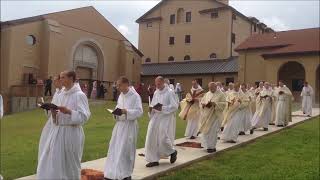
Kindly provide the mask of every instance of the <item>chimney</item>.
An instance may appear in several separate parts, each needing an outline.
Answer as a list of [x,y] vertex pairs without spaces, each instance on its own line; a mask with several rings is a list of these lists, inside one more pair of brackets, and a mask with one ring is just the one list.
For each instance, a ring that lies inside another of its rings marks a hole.
[[224,4],[229,5],[229,0],[216,0],[219,2]]

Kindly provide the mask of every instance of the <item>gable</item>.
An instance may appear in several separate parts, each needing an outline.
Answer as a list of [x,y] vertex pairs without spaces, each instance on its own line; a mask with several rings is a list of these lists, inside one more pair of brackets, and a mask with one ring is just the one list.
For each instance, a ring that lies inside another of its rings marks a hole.
[[56,21],[60,24],[66,26],[93,33],[104,36],[110,38],[120,40],[126,40],[126,38],[108,21],[95,9],[92,7],[83,7],[85,8],[81,8],[55,13],[44,15],[42,16],[46,19],[51,19]]
[[[148,11],[146,13],[136,20],[137,23],[139,23],[143,21],[144,19],[155,18],[160,17],[160,7],[162,7],[166,5],[172,1],[175,1],[173,0],[163,0],[158,3],[158,4]],[[201,0],[199,3],[199,0],[191,0],[186,2],[188,2],[188,3],[193,1],[197,3],[197,4],[202,3],[206,3],[206,4],[210,2],[214,6],[220,7],[223,6],[228,6],[228,5],[222,2],[219,2],[219,0],[205,0]],[[176,0],[182,2],[184,1],[178,0]],[[222,0],[220,0],[220,1],[224,1]]]

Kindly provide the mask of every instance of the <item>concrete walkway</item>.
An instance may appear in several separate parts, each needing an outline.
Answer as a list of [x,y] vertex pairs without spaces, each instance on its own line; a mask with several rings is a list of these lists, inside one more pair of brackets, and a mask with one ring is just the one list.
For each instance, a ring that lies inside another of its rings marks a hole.
[[[268,135],[275,133],[284,129],[292,127],[311,118],[303,116],[301,111],[291,113],[293,114],[292,122],[287,127],[283,128],[284,127],[269,126],[269,131],[256,130],[253,135],[239,136],[237,143],[233,144],[229,143],[225,143],[219,140],[216,148],[217,152],[212,154],[208,154],[205,149],[189,148],[176,146],[176,150],[178,151],[178,158],[175,164],[170,164],[169,159],[165,159],[160,161],[160,166],[151,168],[146,168],[145,166],[146,162],[143,157],[137,155],[141,153],[144,153],[144,149],[138,149],[136,158],[135,167],[132,177],[134,179],[153,179],[160,176],[172,171],[176,170],[189,165],[195,162],[210,158],[216,154],[226,150],[229,150],[254,141],[259,138]],[[105,158],[104,158],[82,163],[82,169],[92,169],[101,171],[105,170],[104,169]],[[199,142],[200,138],[198,138],[195,140],[186,140],[184,137],[175,141],[176,144],[182,143],[188,141]],[[313,117],[319,116],[320,112],[318,108],[313,108]],[[25,177],[19,179],[21,180],[31,180],[35,179],[35,175]]]

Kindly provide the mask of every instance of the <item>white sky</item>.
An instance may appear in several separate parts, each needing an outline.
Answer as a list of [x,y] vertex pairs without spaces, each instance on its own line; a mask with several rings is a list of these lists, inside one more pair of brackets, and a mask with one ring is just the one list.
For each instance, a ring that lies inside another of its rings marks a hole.
[[[44,0],[32,1],[1,0],[1,15],[0,20],[5,21],[22,18],[54,12],[86,6],[93,6],[115,26],[122,33],[134,44],[137,45],[138,39],[138,25],[134,21],[158,3],[160,0],[137,1],[105,0],[93,1],[95,0],[69,1],[48,1]],[[319,11],[320,2],[317,0],[314,1],[310,0],[271,0],[267,1],[255,0],[248,1],[242,0],[231,0],[229,4],[242,13],[248,16],[256,16],[258,19],[276,30],[284,30],[308,28],[320,26]]]

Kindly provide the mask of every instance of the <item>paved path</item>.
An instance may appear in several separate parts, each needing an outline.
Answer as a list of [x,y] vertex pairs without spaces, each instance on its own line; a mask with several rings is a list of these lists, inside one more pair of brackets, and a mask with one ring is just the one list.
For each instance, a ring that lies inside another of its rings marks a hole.
[[[292,127],[311,118],[302,116],[302,111],[293,112],[293,122],[288,126],[284,128],[281,127],[269,126],[269,131],[262,131],[256,130],[254,134],[252,135],[239,136],[237,143],[233,144],[229,143],[225,143],[221,141],[218,141],[216,149],[217,149],[217,152],[212,154],[208,154],[205,149],[189,148],[176,146],[176,150],[178,151],[178,158],[175,164],[170,164],[169,160],[165,159],[160,161],[160,166],[151,168],[146,168],[145,166],[146,162],[143,157],[136,156],[135,168],[132,177],[134,179],[154,179],[154,178],[165,174],[169,172],[186,166],[198,161],[204,160],[209,158],[213,156],[217,153],[237,147],[251,142],[263,136],[278,132],[284,129]],[[104,158],[82,163],[82,168],[93,169],[103,171],[105,160]],[[320,112],[318,108],[313,108],[313,117],[319,116]],[[31,180],[35,179],[35,175],[20,178],[19,180]],[[177,144],[192,140],[186,140],[184,137],[175,141],[176,145]],[[137,154],[144,153],[144,149],[137,149]],[[201,139],[197,138],[194,142],[197,142]]]

